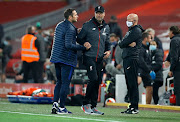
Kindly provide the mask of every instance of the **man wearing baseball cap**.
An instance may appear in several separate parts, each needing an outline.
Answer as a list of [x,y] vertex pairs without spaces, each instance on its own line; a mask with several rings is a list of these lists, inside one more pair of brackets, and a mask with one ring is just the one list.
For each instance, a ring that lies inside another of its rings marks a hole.
[[84,99],[83,104],[81,108],[86,114],[93,114],[100,115],[104,115],[104,113],[96,109],[97,102],[98,96],[99,86],[101,83],[102,79],[101,75],[103,70],[103,58],[105,59],[109,57],[110,53],[109,33],[109,29],[110,31],[108,24],[105,23],[104,19],[105,15],[105,11],[103,6],[97,6],[95,9],[95,16],[89,21],[84,24],[78,36],[78,42],[81,44],[85,44],[83,43],[88,42],[91,44],[91,48],[83,53],[83,63],[86,67],[88,76],[89,77],[89,81],[87,85],[86,94]]

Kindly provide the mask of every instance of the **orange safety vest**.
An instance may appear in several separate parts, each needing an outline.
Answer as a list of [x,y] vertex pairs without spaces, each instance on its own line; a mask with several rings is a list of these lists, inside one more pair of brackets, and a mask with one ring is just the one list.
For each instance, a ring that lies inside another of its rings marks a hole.
[[23,36],[22,39],[21,48],[22,46],[21,53],[21,60],[24,61],[28,62],[31,63],[29,62],[39,61],[39,54],[36,47],[35,46],[35,40],[38,38],[30,34],[27,34]]

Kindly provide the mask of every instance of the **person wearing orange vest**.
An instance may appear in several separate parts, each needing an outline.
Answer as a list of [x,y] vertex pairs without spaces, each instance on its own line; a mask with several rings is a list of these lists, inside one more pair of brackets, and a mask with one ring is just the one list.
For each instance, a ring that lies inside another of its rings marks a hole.
[[39,60],[39,54],[38,50],[39,48],[39,44],[37,40],[37,37],[34,36],[35,31],[35,27],[33,26],[28,26],[26,32],[27,34],[22,37],[21,48],[21,59],[23,62],[23,71],[24,73],[23,82],[26,83],[28,82],[28,78],[30,71],[32,71],[32,75],[33,77],[34,83],[38,83],[38,72],[37,67],[38,67],[37,63]]

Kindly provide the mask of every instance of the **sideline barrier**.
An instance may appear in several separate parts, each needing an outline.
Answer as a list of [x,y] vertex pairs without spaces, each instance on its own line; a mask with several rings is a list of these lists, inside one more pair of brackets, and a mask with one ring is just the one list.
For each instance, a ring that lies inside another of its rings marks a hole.
[[40,88],[43,89],[52,94],[54,93],[54,89],[55,85],[53,84],[44,84],[36,83],[38,84],[34,83],[20,83],[16,84],[8,83],[0,83],[0,98],[6,98],[6,94],[7,96],[8,92],[19,91],[29,88],[34,88],[32,87],[36,88]]
[[[127,93],[127,88],[125,79],[125,75],[121,74],[117,74],[116,77],[116,81],[115,79],[116,85],[115,94],[116,94],[115,98],[117,103],[125,103],[124,98]],[[159,96],[163,94],[164,92],[165,94],[165,88],[166,90],[165,86],[166,82],[166,78],[168,74],[169,70],[165,70],[164,72],[163,70],[163,86],[159,88]],[[146,93],[144,86],[143,85],[143,81],[139,86],[139,103],[143,102],[142,101],[142,93]]]

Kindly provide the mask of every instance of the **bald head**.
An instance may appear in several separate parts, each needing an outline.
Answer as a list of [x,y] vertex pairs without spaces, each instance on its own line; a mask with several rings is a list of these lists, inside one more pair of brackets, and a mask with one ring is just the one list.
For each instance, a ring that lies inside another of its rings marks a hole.
[[137,25],[138,23],[138,15],[133,13],[129,14],[127,17],[127,21],[129,22],[133,22],[133,26]]

